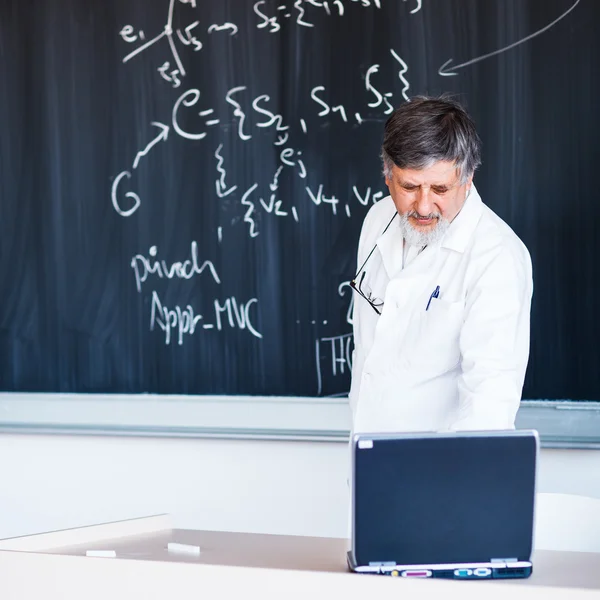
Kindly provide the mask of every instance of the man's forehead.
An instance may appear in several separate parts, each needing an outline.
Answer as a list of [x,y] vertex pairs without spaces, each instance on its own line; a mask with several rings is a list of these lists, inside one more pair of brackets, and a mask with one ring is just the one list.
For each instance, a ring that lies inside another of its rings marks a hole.
[[439,161],[423,169],[410,169],[408,168],[402,169],[394,165],[393,170],[394,177],[404,182],[408,182],[419,185],[425,184],[430,185],[451,185],[457,182],[459,178],[458,170],[454,162],[443,161]]

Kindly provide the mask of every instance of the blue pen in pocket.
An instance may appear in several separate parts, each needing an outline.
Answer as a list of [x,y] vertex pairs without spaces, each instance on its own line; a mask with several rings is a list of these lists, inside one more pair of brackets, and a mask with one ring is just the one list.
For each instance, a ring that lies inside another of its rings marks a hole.
[[432,300],[433,298],[437,298],[439,297],[440,287],[438,284],[433,292],[432,292],[426,307],[426,311],[428,311],[429,308]]

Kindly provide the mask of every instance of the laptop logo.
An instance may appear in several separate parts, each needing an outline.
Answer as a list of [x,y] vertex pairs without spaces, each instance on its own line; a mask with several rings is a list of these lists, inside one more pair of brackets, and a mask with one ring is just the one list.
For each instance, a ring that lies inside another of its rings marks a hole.
[[361,449],[372,449],[373,447],[373,440],[359,440],[358,443],[358,448]]

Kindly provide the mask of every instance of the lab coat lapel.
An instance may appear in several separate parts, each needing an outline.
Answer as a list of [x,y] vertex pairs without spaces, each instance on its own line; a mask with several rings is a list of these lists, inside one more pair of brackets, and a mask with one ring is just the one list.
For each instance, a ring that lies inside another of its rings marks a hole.
[[389,279],[388,292],[395,308],[406,310],[410,303],[422,301],[424,296],[429,296],[434,289],[429,290],[426,286],[436,285],[432,280],[436,262],[441,247],[460,252],[464,252],[471,238],[473,231],[481,217],[483,204],[474,184],[463,208],[451,225],[441,244],[427,247],[403,269],[403,239],[397,219],[377,240],[377,244],[386,273]]
[[426,292],[431,293],[427,288],[431,281],[433,267],[437,253],[438,246],[428,246],[403,269],[398,274],[394,279],[390,281],[389,288],[390,299],[397,310],[400,310],[407,316],[411,315],[413,306],[420,301],[422,297]]
[[390,227],[377,239],[377,246],[381,255],[383,265],[390,280],[395,278],[402,270],[403,256],[403,238],[398,223],[398,217],[392,221]]
[[471,239],[483,212],[483,203],[474,184],[467,197],[464,205],[462,209],[453,221],[441,244],[443,248],[446,248],[457,252],[464,253]]
[[391,301],[393,307],[397,309],[406,309],[410,302],[416,302],[421,296],[431,278],[431,268],[435,260],[437,247],[428,246],[403,269],[403,238],[396,221],[378,240],[377,244],[389,281],[386,296],[386,302]]
[[384,355],[375,354],[373,360],[380,361],[384,365],[389,360],[395,361],[396,350],[403,347],[406,335],[413,320],[414,315],[421,305],[424,311],[426,301],[424,297],[432,292],[428,288],[431,284],[432,275],[431,268],[436,255],[435,248],[428,247],[412,261],[405,269],[400,271],[387,285],[382,313],[377,322],[375,335],[382,343],[381,347],[385,349]]

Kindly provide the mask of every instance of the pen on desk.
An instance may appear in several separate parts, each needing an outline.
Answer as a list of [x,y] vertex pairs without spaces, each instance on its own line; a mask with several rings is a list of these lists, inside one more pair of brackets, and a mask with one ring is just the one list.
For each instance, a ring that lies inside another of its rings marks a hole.
[[432,298],[438,298],[439,296],[440,288],[439,284],[432,293],[430,297],[426,307],[426,310],[427,312],[430,306]]

